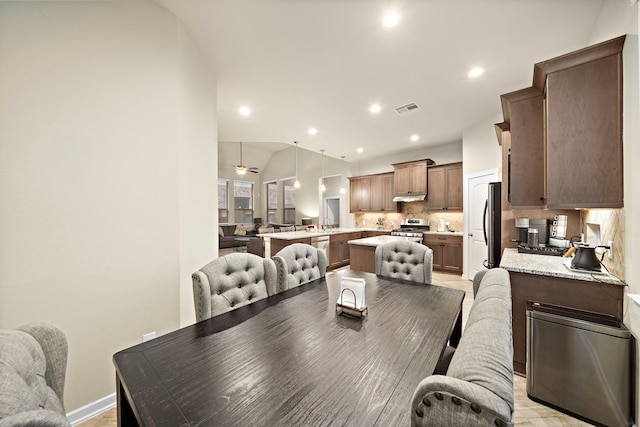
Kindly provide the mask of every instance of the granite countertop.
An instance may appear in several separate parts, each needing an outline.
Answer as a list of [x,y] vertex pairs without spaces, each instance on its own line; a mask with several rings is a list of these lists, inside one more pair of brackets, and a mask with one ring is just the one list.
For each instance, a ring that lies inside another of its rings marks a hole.
[[459,231],[424,231],[423,234],[430,235],[439,235],[458,236],[463,236],[463,232]]
[[371,237],[353,240],[349,240],[347,243],[349,244],[365,246],[371,246],[376,247],[383,244],[393,241],[406,240],[410,240],[411,238],[404,237],[400,236],[374,236],[376,237]]
[[293,240],[297,239],[314,237],[325,236],[329,236],[339,234],[368,231],[374,229],[352,228],[336,228],[338,229],[319,230],[311,232],[303,231],[280,232],[272,233],[268,233],[258,234],[258,236],[263,237],[275,239],[286,240]]
[[596,274],[585,272],[578,272],[569,270],[570,262],[570,258],[566,258],[559,256],[553,256],[532,254],[520,253],[514,248],[506,248],[502,255],[500,266],[508,271],[564,278],[587,281],[598,282],[602,282],[615,285],[625,285],[620,280],[608,274]]

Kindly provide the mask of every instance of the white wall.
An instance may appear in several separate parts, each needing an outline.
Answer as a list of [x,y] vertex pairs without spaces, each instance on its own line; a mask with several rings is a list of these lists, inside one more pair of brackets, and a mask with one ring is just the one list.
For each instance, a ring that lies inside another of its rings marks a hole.
[[0,328],[11,328],[33,321],[53,322],[64,330],[70,343],[65,399],[68,412],[115,392],[113,353],[140,342],[143,334],[152,331],[162,334],[180,327],[182,288],[194,266],[215,255],[215,233],[205,233],[215,225],[215,211],[206,197],[215,198],[215,186],[202,195],[205,181],[215,175],[215,96],[198,53],[173,16],[148,2],[0,2],[0,214]]
[[[321,216],[321,204],[322,196],[319,191],[319,180],[322,169],[322,157],[320,153],[314,152],[298,147],[298,179],[301,185],[296,191],[296,223],[300,224],[303,217],[317,218]],[[269,162],[261,173],[262,182],[285,178],[295,177],[295,146],[273,154]],[[343,168],[343,160],[324,155],[324,175],[328,177],[342,174]],[[355,166],[351,163],[344,162],[344,176],[353,176],[352,170]],[[353,222],[353,218],[347,218],[346,223]]]
[[366,175],[379,173],[392,172],[394,169],[392,164],[421,159],[430,158],[435,161],[437,165],[458,162],[463,160],[463,143],[460,141],[426,148],[416,149],[409,149],[405,151],[376,160],[358,162],[354,175]]
[[179,98],[179,123],[180,129],[178,138],[179,164],[180,288],[180,327],[195,323],[195,311],[193,297],[191,274],[218,256],[217,226],[218,222],[217,199],[217,110],[215,77],[188,33],[181,23],[177,21]]
[[499,145],[494,127],[494,123],[503,122],[501,114],[497,114],[467,130],[463,134],[463,176],[473,173],[484,171],[495,168],[501,169],[501,148]]

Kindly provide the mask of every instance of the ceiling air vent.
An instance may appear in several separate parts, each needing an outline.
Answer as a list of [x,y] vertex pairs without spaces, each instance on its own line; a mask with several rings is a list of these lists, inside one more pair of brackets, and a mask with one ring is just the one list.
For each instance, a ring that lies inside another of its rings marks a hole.
[[420,110],[421,108],[414,102],[412,102],[407,104],[396,107],[395,110],[398,114],[402,115],[410,112]]

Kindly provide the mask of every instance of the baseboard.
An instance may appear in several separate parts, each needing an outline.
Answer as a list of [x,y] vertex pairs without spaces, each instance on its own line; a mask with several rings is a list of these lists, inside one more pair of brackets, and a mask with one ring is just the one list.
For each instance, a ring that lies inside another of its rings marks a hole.
[[116,394],[114,393],[109,395],[66,414],[67,417],[71,425],[74,426],[91,418],[116,406]]

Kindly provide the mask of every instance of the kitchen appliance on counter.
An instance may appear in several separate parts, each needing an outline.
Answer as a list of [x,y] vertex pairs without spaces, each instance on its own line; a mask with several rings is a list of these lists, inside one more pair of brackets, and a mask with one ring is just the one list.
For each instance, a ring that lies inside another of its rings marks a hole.
[[394,236],[411,237],[415,238],[418,237],[423,238],[423,231],[429,231],[430,227],[426,221],[422,219],[405,219],[401,224],[400,228],[392,230],[391,235]]
[[571,268],[575,270],[579,270],[594,271],[601,272],[601,260],[599,260],[596,254],[595,250],[597,247],[608,248],[607,246],[590,246],[575,244],[576,251],[571,262]]
[[518,237],[517,242],[520,243],[526,243],[528,239],[529,219],[530,218],[516,218],[515,221],[515,226],[518,230]]
[[550,219],[515,218],[515,226],[518,230],[518,239],[514,242],[531,246],[537,246],[549,244],[550,228]]

